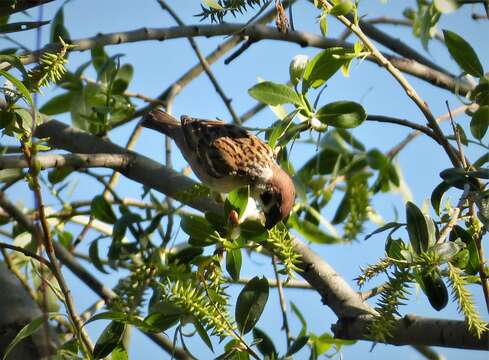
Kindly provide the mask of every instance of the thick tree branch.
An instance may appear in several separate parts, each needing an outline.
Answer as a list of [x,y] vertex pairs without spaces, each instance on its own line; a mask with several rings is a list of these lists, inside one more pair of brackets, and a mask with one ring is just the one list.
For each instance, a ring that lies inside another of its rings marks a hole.
[[54,147],[72,152],[89,153],[93,154],[98,153],[103,153],[124,154],[134,157],[130,164],[120,171],[125,176],[135,181],[157,190],[173,198],[186,203],[190,206],[202,211],[213,209],[218,212],[220,208],[215,201],[206,196],[199,196],[197,185],[194,181],[143,156],[135,154],[115,144],[77,129],[71,128],[64,124],[55,120],[51,120],[41,125],[36,128],[36,136],[42,138],[49,138],[50,145]]
[[52,0],[18,0],[13,3],[9,2],[9,4],[4,5],[0,5],[0,17],[7,16],[19,12],[27,10],[34,7],[40,6],[47,3],[54,1]]
[[[101,46],[152,40],[161,41],[186,37],[198,37],[202,36],[209,37],[227,35],[236,35],[257,41],[266,39],[296,43],[302,47],[314,47],[323,49],[340,46],[352,48],[352,44],[332,39],[325,38],[311,33],[292,31],[285,34],[273,28],[258,24],[246,26],[242,24],[230,24],[225,23],[216,25],[194,25],[163,28],[146,28],[130,31],[97,35],[89,38],[73,40],[72,44],[77,46],[71,51],[82,51]],[[383,54],[383,57],[399,70],[407,73],[429,82],[434,85],[464,95],[470,90],[470,86],[460,83],[451,76],[410,59],[400,58]],[[26,54],[22,58],[23,64],[31,64],[43,52],[56,52],[60,49],[60,44],[48,44],[42,50]],[[384,67],[384,61],[377,57],[370,56],[366,58]],[[1,63],[0,70],[8,67],[9,63]]]
[[[131,154],[106,154],[100,153],[98,154],[60,154],[38,155],[33,157],[33,161],[37,163],[40,169],[57,168],[62,167],[83,168],[101,167],[122,170],[127,168],[130,164],[133,157]],[[0,156],[0,170],[12,168],[28,168],[29,165],[23,156]]]
[[[368,339],[366,329],[367,324],[372,318],[374,311],[369,305],[364,303],[362,297],[350,287],[346,281],[325,261],[299,240],[295,239],[293,243],[295,249],[301,256],[301,276],[321,295],[323,302],[331,308],[339,318],[335,330],[338,337],[362,339]],[[451,347],[486,349],[489,338],[489,334],[485,333],[482,339],[477,339],[469,334],[465,321],[456,321],[407,317],[417,321],[407,327],[405,319],[399,321],[399,325],[396,331],[396,337],[387,342],[393,344],[408,344],[413,339],[413,345],[435,345]],[[64,124],[51,120],[37,128],[36,135],[44,138],[49,137],[52,145],[71,151],[84,152],[94,152],[98,151],[107,152],[124,153],[125,150],[111,143],[79,130],[70,129]],[[142,156],[133,153],[134,158],[133,163],[127,171],[121,172],[126,176],[147,186],[162,192],[169,196],[179,193],[178,189],[187,189],[195,184],[192,180],[171,171]],[[180,197],[181,201],[201,211],[213,210],[219,212],[222,208],[208,198],[203,198],[196,200]],[[457,331],[444,338],[440,338],[446,330],[441,328],[437,329],[438,338],[421,335],[441,325],[447,325],[449,331]],[[138,174],[133,173],[137,168]]]
[[[57,258],[66,266],[84,283],[107,303],[117,298],[115,292],[108,288],[93,275],[88,271],[62,246],[56,242],[53,242]],[[34,233],[35,229],[34,225],[29,218],[5,197],[3,193],[0,193],[0,206],[8,213],[23,227],[29,232]],[[174,355],[176,359],[188,360],[193,359],[185,351],[179,348],[174,348],[173,343],[165,337],[158,334],[143,333],[154,342],[169,353]]]
[[[427,318],[411,315],[407,315],[398,321],[396,328],[392,331],[392,337],[387,340],[388,344],[399,345],[426,345],[468,349],[485,350],[489,350],[489,332],[485,332],[479,340],[467,331],[467,324],[463,321],[441,319]],[[369,317],[359,317],[352,319],[341,319],[333,327],[333,331],[336,337],[347,339],[368,340],[372,340],[367,335],[367,327],[369,323]]]

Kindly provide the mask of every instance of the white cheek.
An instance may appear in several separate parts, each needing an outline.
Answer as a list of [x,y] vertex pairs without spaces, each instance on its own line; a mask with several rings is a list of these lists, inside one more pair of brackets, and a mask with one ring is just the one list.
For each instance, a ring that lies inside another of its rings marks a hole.
[[249,198],[248,199],[247,206],[244,212],[244,213],[239,220],[240,223],[244,222],[247,219],[251,219],[260,220],[263,216],[260,210],[258,209],[256,201],[251,197]]
[[263,170],[262,177],[265,183],[266,182],[267,182],[272,178],[273,174],[273,170],[269,167]]

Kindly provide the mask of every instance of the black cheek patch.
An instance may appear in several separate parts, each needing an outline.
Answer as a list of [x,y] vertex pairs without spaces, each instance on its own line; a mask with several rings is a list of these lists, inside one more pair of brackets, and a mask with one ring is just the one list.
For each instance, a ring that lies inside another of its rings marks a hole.
[[270,209],[265,215],[266,219],[265,228],[270,229],[274,226],[280,221],[282,220],[281,214],[279,206],[275,205],[270,208]]

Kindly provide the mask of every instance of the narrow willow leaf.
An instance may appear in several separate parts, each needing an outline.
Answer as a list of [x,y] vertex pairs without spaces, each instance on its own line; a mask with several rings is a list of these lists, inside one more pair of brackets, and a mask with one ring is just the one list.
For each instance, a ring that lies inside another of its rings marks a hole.
[[250,95],[250,96],[263,103],[274,106],[285,104],[294,104],[300,106],[303,104],[298,94],[289,86],[282,84],[275,83],[270,81],[265,81],[255,85],[247,91]]
[[16,87],[23,97],[31,107],[34,107],[34,105],[32,97],[29,90],[26,87],[22,82],[10,74],[0,69],[0,76],[2,76],[6,78]]
[[358,126],[365,120],[367,116],[365,111],[361,105],[357,103],[349,101],[338,101],[326,105],[319,109],[315,116],[324,124],[340,128],[353,128]]
[[90,245],[89,250],[89,256],[92,263],[95,267],[98,270],[103,273],[108,274],[108,273],[105,269],[101,261],[99,256],[98,245],[98,240],[94,240]]
[[252,330],[259,319],[264,309],[268,299],[269,291],[269,287],[267,279],[263,276],[262,278],[254,277],[247,283],[240,293],[237,300],[235,311],[235,316],[238,327],[241,333],[245,334]]
[[291,301],[291,308],[294,314],[296,315],[299,320],[301,324],[301,329],[299,334],[298,337],[302,337],[306,335],[307,331],[307,323],[303,315],[298,307]]
[[44,319],[43,315],[39,317],[34,319],[28,324],[24,326],[10,343],[3,351],[3,355],[2,360],[6,360],[9,354],[16,345],[22,340],[30,336],[36,332],[40,327],[43,323]]
[[288,224],[291,226],[307,240],[314,243],[323,244],[330,244],[339,243],[343,242],[343,239],[328,234],[309,221],[300,219],[294,214],[289,217]]
[[70,36],[69,33],[64,24],[64,5],[62,5],[56,13],[51,23],[50,42],[58,42],[60,38],[64,40],[69,40]]
[[424,215],[418,207],[413,203],[408,201],[406,204],[407,229],[409,236],[411,244],[416,253],[420,253],[428,249],[429,241],[429,236],[428,225]]
[[341,1],[334,5],[330,11],[330,14],[334,16],[343,16],[347,14],[351,11],[353,7],[353,3],[351,1],[347,0],[345,1]]
[[444,193],[449,189],[450,189],[451,185],[444,181],[441,182],[441,183],[436,186],[431,195],[431,204],[437,215],[440,215],[440,206]]
[[369,234],[365,236],[365,240],[367,240],[374,235],[380,233],[389,229],[396,228],[396,229],[402,226],[402,224],[400,223],[394,222],[390,222],[380,227]]
[[226,199],[225,206],[226,214],[229,214],[230,210],[234,210],[238,213],[239,219],[243,216],[247,207],[250,194],[250,190],[248,185],[244,187],[240,188],[234,190],[229,193]]
[[56,184],[62,181],[72,173],[75,170],[71,167],[63,166],[65,167],[60,167],[54,169],[48,173],[48,179],[52,185]]
[[423,290],[427,296],[430,303],[433,308],[438,311],[442,310],[446,306],[448,302],[448,291],[446,286],[441,277],[437,272],[433,272],[422,277],[422,286]]
[[91,205],[91,213],[95,218],[99,220],[107,223],[112,224],[116,223],[117,218],[110,204],[102,195],[98,195],[92,200]]
[[487,106],[482,106],[474,113],[470,122],[470,129],[472,134],[476,139],[481,140],[485,135],[489,126],[489,106],[485,105]]
[[256,326],[253,330],[253,337],[255,341],[260,340],[257,344],[257,347],[261,354],[270,359],[278,359],[278,354],[275,347],[273,342],[267,334]]
[[310,87],[316,89],[322,85],[337,72],[346,61],[341,56],[345,55],[346,51],[344,48],[337,47],[335,48],[330,48],[322,51],[309,61],[304,72],[303,81],[302,93],[306,93]]
[[71,102],[75,96],[75,92],[70,91],[54,97],[49,100],[41,106],[42,107],[38,110],[42,113],[46,115],[55,115],[67,112],[69,112],[71,108]]
[[344,221],[347,217],[350,212],[350,205],[349,192],[345,192],[345,193],[336,211],[332,221],[332,224],[338,224]]
[[149,314],[144,320],[144,323],[147,325],[151,332],[158,333],[163,332],[177,324],[181,316],[180,314],[165,314],[158,312]]
[[105,357],[111,354],[114,349],[121,343],[123,334],[125,329],[125,324],[117,321],[112,321],[103,331],[96,343],[94,347],[93,353],[94,359],[100,359]]
[[286,356],[290,356],[296,353],[302,349],[307,343],[309,339],[309,336],[303,336],[301,337],[300,337],[293,342],[286,354]]
[[123,64],[117,71],[112,88],[113,93],[116,94],[122,95],[127,88],[128,88],[129,84],[132,79],[134,71],[133,66],[130,64]]
[[128,314],[123,312],[115,311],[104,311],[106,312],[99,313],[93,316],[88,320],[85,322],[84,326],[92,322],[99,320],[111,320],[119,322],[127,322],[129,321]]
[[484,71],[479,59],[476,53],[470,44],[466,41],[460,36],[453,32],[448,30],[443,30],[445,40],[448,50],[454,59],[463,70],[469,74],[477,77],[481,77],[484,75]]
[[237,281],[239,279],[241,267],[242,265],[242,256],[241,249],[231,249],[233,250],[228,250],[226,253],[226,269],[233,280]]
[[216,240],[213,236],[214,230],[209,222],[203,217],[195,215],[186,215],[181,217],[181,226],[183,231],[190,236],[191,240],[191,244],[197,246],[207,246],[212,244],[216,242]]
[[211,351],[215,351],[213,349],[212,343],[204,327],[198,319],[194,317],[193,319],[193,323],[197,332],[206,345],[208,346]]

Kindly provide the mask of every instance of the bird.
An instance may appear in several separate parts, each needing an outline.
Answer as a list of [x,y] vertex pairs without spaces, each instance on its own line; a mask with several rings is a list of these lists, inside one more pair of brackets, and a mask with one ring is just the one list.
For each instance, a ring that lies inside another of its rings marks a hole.
[[196,175],[202,182],[213,190],[222,193],[227,193],[235,189],[249,185],[251,195],[261,206],[265,219],[265,228],[270,229],[281,221],[286,221],[292,209],[295,198],[295,187],[292,179],[277,163],[274,151],[264,142],[241,127],[218,120],[205,120],[182,115],[180,121],[161,109],[153,109],[144,115],[140,124],[144,127],[157,131],[172,138]]

